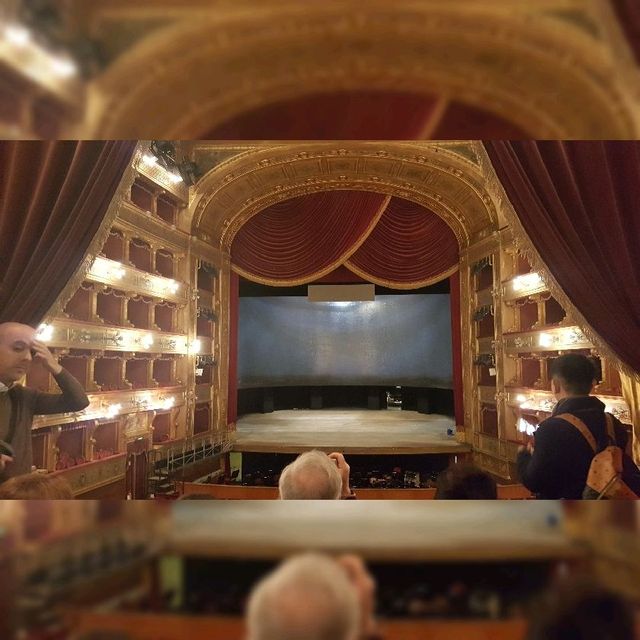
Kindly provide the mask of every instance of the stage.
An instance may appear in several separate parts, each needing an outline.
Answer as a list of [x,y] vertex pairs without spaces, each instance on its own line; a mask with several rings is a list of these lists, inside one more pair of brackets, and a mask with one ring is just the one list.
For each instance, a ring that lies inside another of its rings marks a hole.
[[414,411],[345,409],[328,409],[324,410],[286,410],[263,414],[248,414],[238,418],[236,439],[232,450],[239,452],[272,453],[299,453],[314,448],[328,452],[339,451],[348,454],[464,454],[471,451],[471,446],[455,441],[455,437],[447,435],[447,429],[455,428],[453,418],[435,414],[422,414]]

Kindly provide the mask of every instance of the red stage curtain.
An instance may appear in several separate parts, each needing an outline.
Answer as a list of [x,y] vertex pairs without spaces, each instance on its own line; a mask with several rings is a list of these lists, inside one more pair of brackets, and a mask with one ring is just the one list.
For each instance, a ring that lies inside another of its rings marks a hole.
[[229,349],[228,385],[227,404],[227,425],[235,423],[237,419],[237,403],[238,371],[238,332],[239,310],[239,276],[232,272],[230,278],[230,282]]
[[376,226],[363,244],[345,265],[364,278],[383,285],[415,288],[427,285],[451,274],[452,270],[457,269],[459,260],[459,249],[457,240],[451,228],[438,216],[420,205],[404,199],[393,197]]
[[394,140],[419,139],[437,104],[436,96],[388,91],[354,91],[350,92],[336,92],[309,95],[260,107],[226,122],[204,135],[205,139],[229,140],[248,139],[284,139],[293,140],[326,139],[363,139]]
[[101,223],[135,147],[134,141],[16,141],[0,143],[0,192],[2,196],[0,204],[0,321],[17,321],[35,325],[42,319],[78,266]]
[[460,285],[460,274],[458,270],[449,278],[450,290],[450,300],[452,339],[452,370],[454,397],[454,410],[456,426],[464,426],[464,402],[463,385],[462,362],[461,304]]
[[640,62],[640,3],[636,0],[611,0],[614,8],[618,16],[621,26],[625,33],[638,62]]
[[485,143],[490,158],[523,227],[539,255],[562,290],[585,320],[624,365],[636,372],[640,370],[640,143],[603,141],[591,142],[535,141],[510,142],[493,141]]
[[362,239],[376,220],[386,199],[384,195],[366,192],[342,191],[329,191],[290,199],[267,208],[250,219],[240,230],[234,240],[231,251],[233,266],[236,271],[249,279],[277,286],[314,280],[335,268]]

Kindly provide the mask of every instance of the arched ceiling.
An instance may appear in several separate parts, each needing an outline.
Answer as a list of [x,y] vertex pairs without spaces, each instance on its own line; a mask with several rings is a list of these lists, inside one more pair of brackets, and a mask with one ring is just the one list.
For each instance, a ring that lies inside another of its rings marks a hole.
[[[192,200],[192,234],[228,253],[239,229],[253,216],[273,205],[303,195],[336,190],[367,191],[398,197],[422,205],[443,219],[453,231],[461,250],[498,229],[498,219],[493,200],[487,191],[478,155],[485,152],[478,143],[368,142],[349,141],[344,143],[326,142],[272,143],[251,149],[214,167],[195,185]],[[206,157],[212,143],[200,142],[192,150],[193,158]]]
[[234,1],[218,0],[215,13],[201,11],[159,29],[122,54],[90,88],[88,126],[96,137],[198,138],[251,111],[324,93],[375,91],[404,92],[486,112],[537,138],[635,137],[639,129],[637,77],[632,81],[622,68],[632,63],[615,48],[597,22],[598,12],[614,23],[601,0],[589,4],[592,13],[580,12],[577,0],[523,0],[519,3],[418,0],[366,0],[328,0],[310,3],[293,0]]

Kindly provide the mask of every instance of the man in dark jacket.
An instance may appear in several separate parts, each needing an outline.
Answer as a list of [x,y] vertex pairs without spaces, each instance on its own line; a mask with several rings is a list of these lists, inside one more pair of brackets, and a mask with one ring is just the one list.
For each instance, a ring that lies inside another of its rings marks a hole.
[[[521,447],[517,457],[517,467],[521,482],[541,499],[581,499],[590,466],[594,453],[584,436],[571,424],[558,416],[565,413],[571,414],[582,420],[594,436],[599,451],[608,444],[606,432],[605,406],[598,398],[590,395],[596,380],[596,371],[591,361],[585,356],[577,354],[567,354],[556,359],[551,370],[551,388],[557,401],[551,417],[540,423],[535,433],[535,446]],[[622,424],[614,418],[617,445],[625,450],[627,446],[628,436]]]
[[[32,472],[31,430],[33,415],[52,414],[79,411],[88,406],[89,401],[83,387],[70,373],[63,369],[44,343],[36,339],[36,330],[29,326],[17,323],[2,323],[0,327],[0,441],[10,445],[10,450],[5,447],[0,458],[0,481],[15,476]],[[62,392],[58,394],[44,393],[15,384],[29,371],[32,361],[38,362],[53,375]]]

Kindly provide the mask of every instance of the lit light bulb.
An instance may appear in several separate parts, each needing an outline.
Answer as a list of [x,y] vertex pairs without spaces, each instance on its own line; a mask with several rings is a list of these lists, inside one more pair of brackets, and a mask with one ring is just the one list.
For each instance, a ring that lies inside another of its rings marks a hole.
[[4,38],[9,42],[18,47],[23,47],[31,41],[31,34],[29,30],[20,25],[14,24],[4,26]]
[[553,341],[553,338],[550,334],[546,333],[541,333],[539,336],[539,345],[544,347],[548,347],[552,345]]
[[175,399],[173,398],[165,398],[162,402],[161,407],[162,409],[167,410],[171,408],[172,408],[175,403]]
[[194,339],[191,343],[189,347],[189,352],[193,354],[196,354],[200,352],[201,346],[201,341],[198,339]]
[[153,345],[154,340],[152,335],[151,334],[147,334],[141,338],[140,342],[143,347],[148,349],[149,348]]
[[52,339],[54,330],[53,326],[48,324],[44,323],[38,327],[36,334],[37,339],[43,342],[48,342]]
[[108,405],[104,415],[107,418],[111,418],[115,417],[119,413],[122,408],[122,404],[110,404],[112,405]]
[[170,172],[169,173],[168,178],[173,184],[177,184],[183,181],[182,177],[180,175]]
[[151,166],[157,164],[157,157],[153,155],[149,154],[144,154],[142,157],[142,161],[146,164]]
[[51,59],[51,67],[53,72],[60,77],[67,78],[74,76],[78,73],[78,67],[76,63],[69,58],[55,57]]
[[179,287],[179,283],[172,279],[168,281],[166,285],[166,289],[170,292],[174,294],[178,291]]
[[527,401],[527,397],[521,394],[518,394],[516,397],[516,401],[521,404]]
[[118,264],[118,266],[113,266],[110,271],[110,276],[118,280],[123,278],[126,272],[124,268]]

